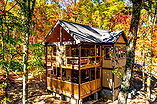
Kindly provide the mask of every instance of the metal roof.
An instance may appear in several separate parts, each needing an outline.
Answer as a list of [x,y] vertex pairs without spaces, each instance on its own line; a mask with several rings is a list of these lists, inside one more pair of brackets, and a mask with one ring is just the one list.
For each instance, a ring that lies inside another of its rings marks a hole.
[[[59,24],[75,39],[76,43],[86,42],[99,43],[115,43],[118,39],[121,34],[123,34],[123,31],[110,31],[97,28],[84,25],[76,23],[74,23],[62,20],[59,20],[56,24],[54,28]],[[51,30],[52,31],[55,29]],[[48,35],[47,38],[49,37]],[[51,35],[51,32],[50,33]]]

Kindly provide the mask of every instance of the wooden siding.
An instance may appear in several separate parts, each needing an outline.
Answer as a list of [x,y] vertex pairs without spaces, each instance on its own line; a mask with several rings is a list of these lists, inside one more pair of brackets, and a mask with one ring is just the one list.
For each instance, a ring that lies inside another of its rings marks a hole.
[[121,34],[117,41],[117,43],[126,43],[126,42]]
[[112,89],[112,70],[110,70],[102,69],[102,87],[104,87]]
[[80,93],[81,99],[82,99],[96,92],[101,90],[101,79],[95,79],[97,80],[88,81],[90,82],[82,83],[80,86]]
[[[118,59],[118,62],[114,62],[114,63],[112,62],[112,60],[103,60],[103,65],[102,66],[103,68],[113,68],[113,66],[116,68],[120,66],[125,66],[126,63],[126,58],[123,58],[123,59]],[[112,65],[113,64],[113,65]]]
[[[49,36],[49,37],[46,41],[45,43],[49,43],[60,42],[62,40],[62,42],[73,41],[74,41],[74,38],[69,35],[69,33],[66,33],[68,32],[64,30],[60,25],[57,25],[54,29]],[[62,28],[63,30],[62,29],[62,33],[63,35],[61,40],[60,37],[61,39],[60,34],[60,28]]]
[[111,64],[113,64],[112,61],[113,60],[107,60],[103,59],[103,62],[102,67],[105,68],[113,68],[113,65]]
[[124,59],[118,59],[118,63],[116,62],[115,64],[115,68],[119,67],[120,65],[120,67],[125,66],[126,62],[126,58],[122,58]]
[[[112,71],[114,70],[111,70],[103,69],[102,72],[103,73],[102,80],[102,87],[104,87],[112,89],[112,81],[113,79],[114,80],[114,84],[114,88],[116,88],[120,87],[122,80],[120,77],[115,74],[114,74],[113,73]],[[123,73],[124,72],[124,68],[120,69],[118,70]],[[113,75],[114,75],[114,79],[113,78]]]

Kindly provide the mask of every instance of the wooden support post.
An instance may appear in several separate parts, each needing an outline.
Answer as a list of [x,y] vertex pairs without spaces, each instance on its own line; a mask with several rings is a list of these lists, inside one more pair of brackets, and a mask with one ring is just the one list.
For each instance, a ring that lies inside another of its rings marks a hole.
[[[97,68],[95,66],[95,80],[97,79]],[[96,44],[94,48],[95,50],[95,65],[96,63]],[[97,85],[96,80],[95,83],[95,85]]]
[[[74,76],[72,76],[73,70],[74,70],[72,67],[71,74],[71,85],[72,93],[71,98],[74,98],[74,89],[75,91],[74,86],[74,81],[73,83]],[[71,66],[73,67],[73,65]]]
[[47,88],[47,44],[45,44],[45,55],[46,67],[46,90]]
[[70,52],[70,58],[72,54],[71,55],[72,51],[72,49],[70,45],[70,50],[69,54]]
[[[95,65],[97,60],[96,59],[96,44],[95,47]],[[97,73],[96,75],[97,69],[95,66],[95,81],[97,77],[97,75],[96,77]],[[95,85],[96,85],[96,84],[95,83]]]
[[60,42],[63,42],[63,36],[62,32],[63,28],[61,26],[60,29]]
[[[61,81],[60,86],[62,86],[63,82],[62,71],[62,67],[60,65],[60,79]],[[62,91],[63,87],[61,87],[61,90],[63,94],[63,89]]]
[[52,61],[53,51],[53,47],[51,45],[51,54],[50,52],[51,56],[51,61],[50,59],[51,63],[51,69],[52,67]]
[[78,88],[79,100],[79,102],[81,97],[80,96],[80,91],[81,79],[81,72],[80,67],[81,61],[80,57],[81,59],[81,45],[79,45],[79,60],[78,65],[79,63],[78,67],[79,73],[79,81]]
[[[111,62],[112,60],[112,67],[114,71],[115,69],[115,46],[113,44],[112,48],[113,46],[112,50],[113,54],[112,52],[112,57]],[[113,95],[112,99],[113,103],[115,98],[114,95],[115,97],[114,90],[115,83],[114,80],[114,73],[112,73],[112,91]]]
[[89,69],[89,80],[93,79],[92,78],[91,75],[92,77],[91,73],[91,69]]
[[57,79],[57,74],[58,74],[57,70],[57,66],[55,67],[56,69],[56,78],[54,79]]
[[103,63],[102,50],[102,46],[98,47],[100,48],[99,52],[100,50],[100,65],[101,63],[100,69],[100,73],[101,85],[102,88],[102,67]]
[[62,80],[62,67],[60,65],[60,76],[61,74],[60,78],[61,76],[61,82]]

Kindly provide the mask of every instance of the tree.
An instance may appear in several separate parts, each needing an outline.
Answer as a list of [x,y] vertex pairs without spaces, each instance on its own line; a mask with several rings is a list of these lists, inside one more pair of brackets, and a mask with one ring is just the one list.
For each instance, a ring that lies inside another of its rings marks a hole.
[[153,59],[154,55],[152,49],[153,51],[153,43],[154,39],[153,41],[153,36],[155,32],[154,29],[155,31],[154,25],[155,27],[156,20],[156,16],[157,6],[156,8],[157,4],[157,1],[152,0],[148,0],[146,3],[148,8],[147,12],[148,10],[147,18],[148,24],[147,26],[149,27],[147,35],[148,35],[148,38],[150,42],[148,50],[148,56],[147,58],[149,62],[148,64],[148,68],[147,71],[148,69],[147,73],[148,71],[147,84],[147,98],[149,103],[151,103],[151,80],[152,76],[151,76],[153,69]]
[[33,31],[35,34],[36,35],[32,35],[30,36],[35,37],[35,39],[36,43],[40,43],[38,42],[37,41],[37,40],[41,40],[43,41],[45,37],[45,34],[49,34],[48,33],[53,25],[55,25],[55,24],[59,18],[59,9],[58,9],[56,4],[54,3],[46,3],[46,0],[37,0],[36,2],[36,6],[35,6],[33,15],[32,19],[35,24],[33,26]]
[[119,94],[119,96],[118,103],[121,104],[127,104],[127,100],[128,94],[129,89],[131,80],[130,80],[131,78],[134,64],[135,56],[135,50],[137,38],[138,24],[139,26],[140,15],[142,4],[142,0],[132,0],[133,6],[132,11],[132,15],[130,28],[128,37],[128,41],[127,56],[126,64],[123,80],[121,86],[121,90]]
[[[10,81],[9,77],[9,73],[13,71],[15,71],[21,69],[20,61],[15,59],[16,56],[17,58],[17,53],[18,53],[16,49],[20,41],[17,37],[13,35],[15,33],[14,29],[18,27],[19,27],[19,23],[20,19],[12,14],[11,10],[15,7],[16,4],[12,3],[7,0],[4,2],[3,0],[0,10],[0,21],[1,19],[0,25],[1,39],[2,47],[1,45],[2,50],[1,51],[2,59],[0,63],[1,70],[0,71],[5,73],[1,75],[4,75],[5,79],[5,81],[1,84],[5,84],[2,86],[5,87],[5,103],[8,103],[9,100],[8,95],[8,89]],[[17,21],[18,19],[19,21]]]
[[[130,12],[128,11],[131,11],[125,7],[124,2],[117,0],[102,1],[102,2],[96,0],[90,1],[92,0],[88,0],[84,1],[78,1],[77,3],[69,5],[65,10],[64,8],[63,15],[63,19],[67,20],[68,21],[75,22],[88,25],[91,26],[101,28],[107,30],[125,30],[128,25],[129,22],[126,23],[130,17],[129,14],[130,16],[129,12],[127,15],[126,11]],[[123,17],[120,21],[119,17],[120,18]]]
[[22,19],[24,19],[23,25],[25,25],[24,37],[23,54],[23,61],[24,65],[23,70],[23,98],[22,100],[23,104],[26,104],[27,103],[28,91],[28,84],[27,86],[28,80],[28,53],[29,47],[28,49],[29,41],[29,37],[31,33],[31,31],[32,17],[34,9],[36,0],[15,0],[18,4],[21,9],[22,17]]
[[[155,30],[156,25],[156,21],[157,1],[153,0],[148,0],[143,2],[141,13],[141,17],[139,29],[138,39],[136,45],[137,43],[136,50],[137,48],[136,55],[136,62],[141,63],[141,65],[143,65],[142,69],[143,73],[143,90],[145,90],[147,88],[147,92],[146,94],[148,102],[149,103],[151,103],[152,99],[151,98],[151,91],[153,87],[152,86],[151,82],[153,81],[152,78],[154,72],[156,73],[155,67],[156,67],[154,63],[156,63],[156,56],[157,58],[156,52],[156,48],[155,50],[156,44],[156,28]],[[147,76],[147,78],[145,75],[146,72]],[[146,86],[145,88],[145,84],[147,84],[147,87]],[[147,80],[145,83],[146,78]],[[140,53],[142,54],[139,54]],[[145,67],[146,66],[148,67]]]

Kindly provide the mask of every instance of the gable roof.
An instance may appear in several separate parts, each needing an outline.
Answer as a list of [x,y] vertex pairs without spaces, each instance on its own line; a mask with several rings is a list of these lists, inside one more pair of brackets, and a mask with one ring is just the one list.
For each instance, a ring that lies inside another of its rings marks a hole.
[[50,36],[52,32],[55,28],[55,27],[59,25],[63,27],[63,29],[69,33],[71,37],[73,37],[77,44],[78,43],[85,42],[100,43],[116,43],[116,42],[120,36],[122,34],[125,40],[126,41],[127,41],[125,36],[123,32],[124,31],[109,31],[97,28],[84,25],[76,23],[74,23],[62,20],[59,20],[54,27],[50,32],[46,38],[45,41],[46,43],[46,41]]

